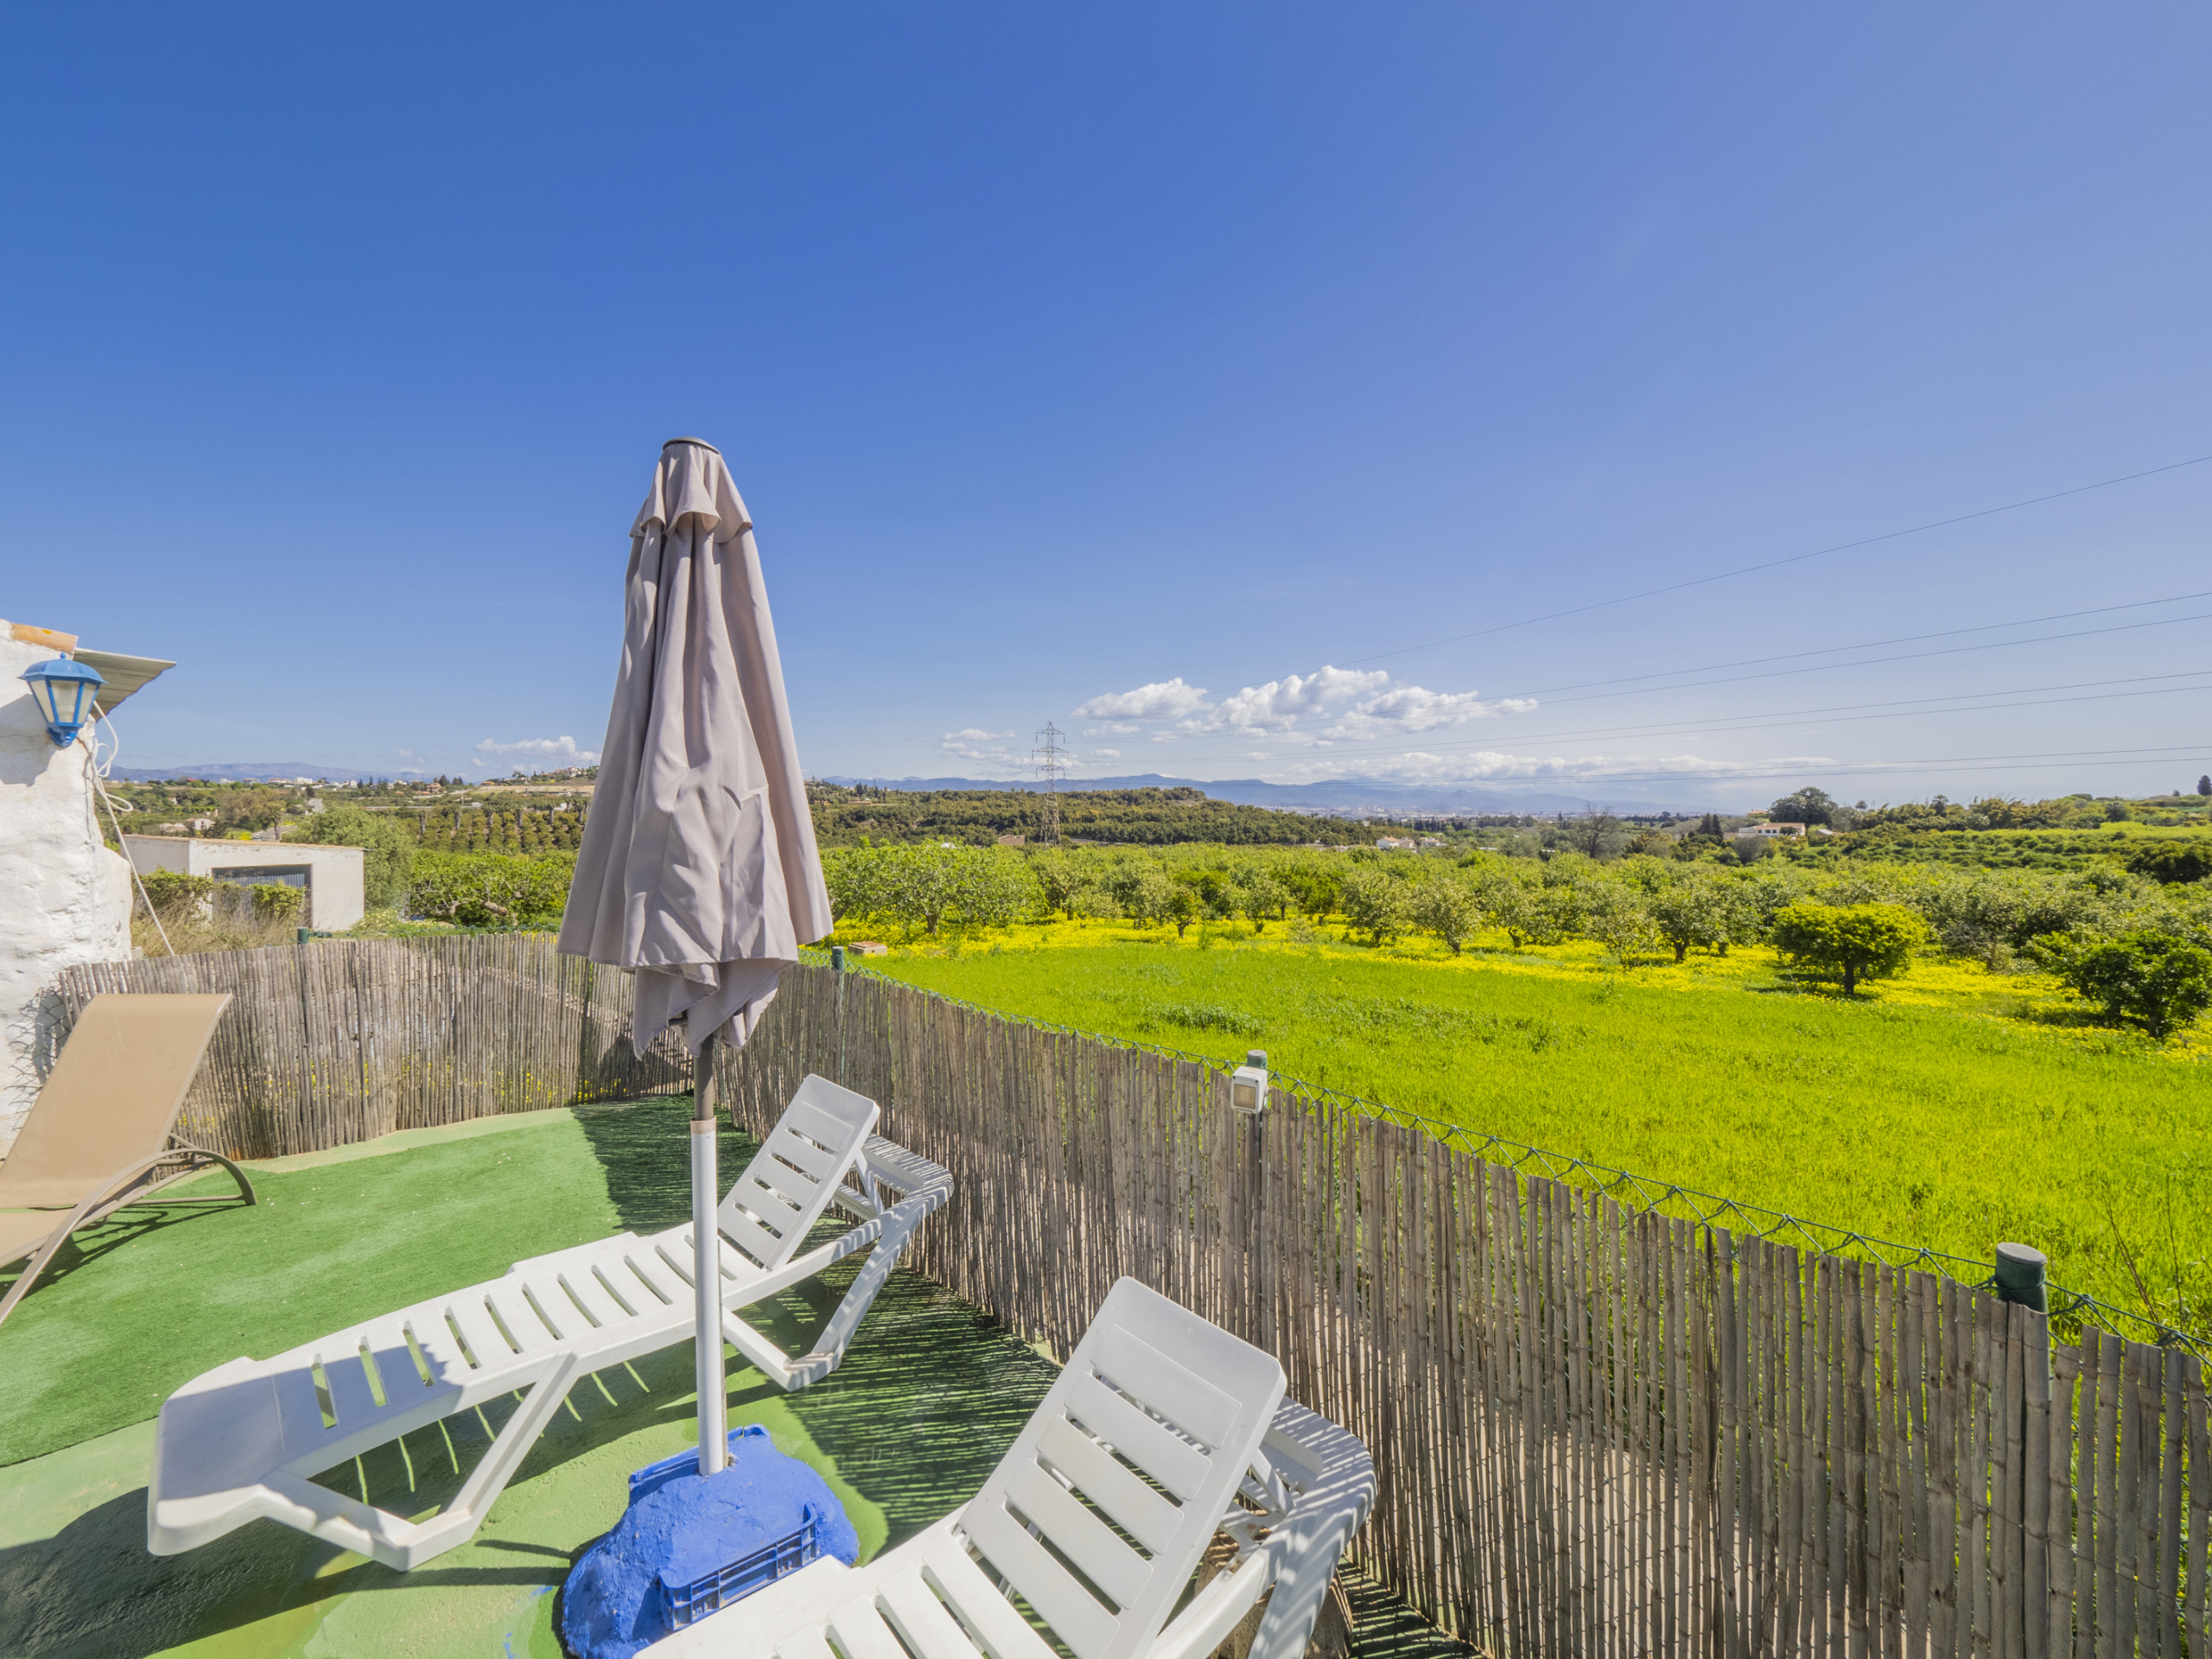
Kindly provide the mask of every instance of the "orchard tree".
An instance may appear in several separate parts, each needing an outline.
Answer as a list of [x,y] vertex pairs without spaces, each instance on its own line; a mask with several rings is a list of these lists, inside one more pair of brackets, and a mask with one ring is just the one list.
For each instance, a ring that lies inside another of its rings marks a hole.
[[1383,871],[1371,868],[1355,868],[1346,878],[1342,891],[1342,907],[1351,927],[1368,932],[1372,942],[1379,946],[1402,933],[1408,920],[1408,905],[1406,884]]
[[1482,919],[1483,906],[1476,891],[1455,874],[1440,874],[1418,887],[1412,896],[1411,914],[1414,925],[1433,934],[1448,945],[1454,956],[1460,954],[1465,941]]
[[1720,942],[1721,889],[1718,879],[1700,873],[1686,872],[1659,887],[1649,900],[1650,917],[1661,938],[1673,948],[1675,963],[1682,963],[1691,945],[1712,946]]
[[1179,940],[1183,938],[1188,926],[1200,917],[1200,907],[1194,892],[1188,886],[1173,882],[1166,901],[1166,916],[1175,925]]
[[2107,1016],[2139,1024],[2158,1042],[2192,1023],[2212,1005],[2212,952],[2170,934],[2140,930],[2113,939],[2085,944],[2064,943],[2052,951],[2059,977],[2076,993],[2098,1004]]
[[1624,962],[1630,954],[1651,944],[1657,930],[1644,896],[1633,887],[1609,883],[1586,895],[1580,930],[1587,937],[1605,946],[1618,962]]
[[1845,995],[1854,995],[1859,980],[1898,976],[1909,969],[1913,950],[1928,938],[1928,928],[1917,913],[1899,905],[1876,903],[1841,906],[1802,903],[1785,906],[1776,912],[1771,929],[1772,943],[1798,967],[1820,974],[1840,977]]
[[1572,887],[1548,888],[1506,870],[1486,876],[1479,889],[1483,911],[1493,925],[1506,933],[1514,948],[1560,944],[1567,935],[1579,912]]

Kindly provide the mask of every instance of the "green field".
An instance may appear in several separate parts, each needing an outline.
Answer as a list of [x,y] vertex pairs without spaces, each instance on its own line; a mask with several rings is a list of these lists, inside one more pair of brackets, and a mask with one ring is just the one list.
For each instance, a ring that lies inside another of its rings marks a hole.
[[1454,961],[1427,944],[1378,950],[1321,934],[1301,943],[1237,926],[1195,930],[1189,939],[1109,925],[1014,928],[951,953],[896,953],[876,964],[899,979],[1002,1011],[1231,1060],[1260,1046],[1276,1071],[1512,1139],[1776,1210],[1984,1261],[1999,1239],[2025,1240],[2050,1252],[2058,1282],[2202,1330],[2212,1296],[2212,1072],[2197,1047],[2158,1052],[2136,1036],[2088,1026],[2049,981],[1933,961],[1853,1001],[1797,987],[1763,950],[1615,969],[1587,944],[1512,954],[1500,942]]

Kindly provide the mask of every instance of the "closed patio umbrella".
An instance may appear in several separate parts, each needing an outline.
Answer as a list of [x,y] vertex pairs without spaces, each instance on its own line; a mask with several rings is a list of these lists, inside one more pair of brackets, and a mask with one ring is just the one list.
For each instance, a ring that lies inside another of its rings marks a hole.
[[635,974],[633,1042],[640,1053],[669,1024],[681,1020],[698,1066],[691,1140],[702,1474],[717,1473],[726,1459],[722,1357],[720,1329],[711,1042],[744,1043],[802,944],[826,935],[834,925],[815,841],[752,523],[719,450],[696,438],[664,444],[646,498],[632,526],[622,652],[592,802],[559,937],[559,950]]

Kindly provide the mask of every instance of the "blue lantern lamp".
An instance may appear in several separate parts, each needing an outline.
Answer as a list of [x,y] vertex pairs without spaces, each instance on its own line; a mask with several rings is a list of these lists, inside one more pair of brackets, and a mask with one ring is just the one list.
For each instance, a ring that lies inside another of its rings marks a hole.
[[96,715],[95,692],[106,683],[93,668],[64,658],[58,658],[35,664],[20,677],[29,683],[47,720],[48,734],[57,747],[66,747],[74,742],[81,728]]

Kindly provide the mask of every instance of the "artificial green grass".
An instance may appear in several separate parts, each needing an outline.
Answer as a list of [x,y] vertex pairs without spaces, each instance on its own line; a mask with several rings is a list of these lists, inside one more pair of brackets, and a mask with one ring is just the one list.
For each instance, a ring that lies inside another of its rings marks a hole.
[[[264,1205],[220,1211],[190,1210],[89,1242],[56,1283],[33,1292],[0,1335],[0,1424],[15,1452],[0,1511],[0,1659],[296,1658],[354,1655],[557,1659],[556,1592],[576,1554],[621,1513],[628,1471],[684,1448],[696,1432],[689,1342],[580,1382],[472,1541],[406,1575],[264,1521],[178,1557],[154,1558],[143,1548],[152,1410],[169,1388],[239,1352],[263,1356],[356,1320],[502,1271],[512,1260],[620,1229],[661,1229],[688,1215],[687,1098],[566,1113],[488,1135],[469,1129],[383,1156],[348,1147],[308,1167],[260,1172]],[[865,1556],[902,1541],[970,1498],[1044,1395],[1056,1369],[1029,1346],[916,1274],[893,1274],[836,1373],[788,1396],[738,1360],[730,1367],[730,1423],[766,1423],[779,1448],[820,1470],[855,1519]],[[326,1472],[323,1484],[416,1518],[450,1499],[510,1406],[453,1418]],[[1451,1659],[1466,1650],[1354,1575],[1355,1659]],[[861,1265],[857,1256],[747,1316],[787,1345],[818,1327]],[[721,1166],[734,1179],[753,1143],[725,1131]]]
[[[446,1289],[501,1275],[512,1262],[621,1231],[671,1226],[688,1215],[687,1097],[581,1109],[523,1128],[284,1173],[255,1173],[256,1205],[141,1205],[79,1234],[0,1330],[0,1465],[15,1462],[153,1416],[169,1391],[205,1370],[241,1355],[262,1357]],[[751,1144],[725,1129],[721,1166],[733,1179]],[[226,1191],[229,1178],[219,1173],[168,1190],[180,1197]]]
[[[178,1651],[226,1659],[282,1659],[310,1655],[500,1655],[557,1659],[554,1595],[578,1551],[620,1516],[630,1471],[685,1448],[696,1434],[688,1342],[579,1384],[471,1541],[405,1575],[264,1521],[179,1557],[153,1558],[144,1551],[144,1478],[152,1451],[152,1425],[143,1423],[10,1468],[13,1503],[0,1514],[0,1655],[62,1659],[130,1659]],[[880,1295],[840,1370],[807,1390],[788,1396],[739,1361],[730,1368],[730,1423],[766,1425],[779,1448],[820,1470],[856,1524],[865,1559],[950,1511],[973,1494],[1048,1387],[1054,1368],[925,1280],[898,1273]],[[449,1499],[486,1441],[472,1414],[406,1438],[325,1475],[323,1483],[401,1514],[421,1516]]]
[[[2212,1067],[2154,1054],[2138,1039],[1902,1003],[1910,984],[1856,999],[1806,993],[1767,968],[1747,976],[1738,963],[1661,967],[1623,974],[1559,972],[1563,964],[1501,955],[1496,965],[1394,961],[1344,946],[1173,948],[1172,940],[889,957],[882,972],[1002,1011],[1235,1060],[1261,1046],[1278,1071],[1466,1127],[1771,1209],[1986,1262],[1999,1240],[2024,1240],[2048,1251],[2059,1283],[2203,1330],[2212,1294]],[[2122,1239],[2152,1295],[2139,1294]]]

